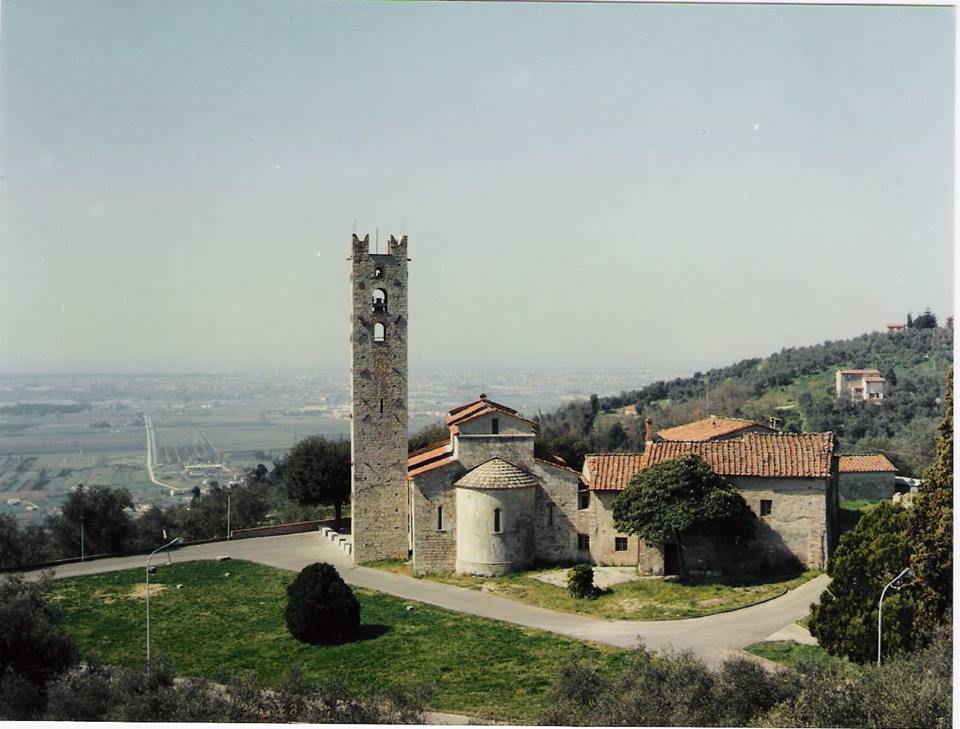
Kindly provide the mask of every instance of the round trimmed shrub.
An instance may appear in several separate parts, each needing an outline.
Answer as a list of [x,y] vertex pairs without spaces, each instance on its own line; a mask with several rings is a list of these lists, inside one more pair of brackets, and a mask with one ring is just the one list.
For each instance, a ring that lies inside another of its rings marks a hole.
[[315,563],[304,568],[287,588],[288,600],[285,615],[289,631],[298,641],[314,644],[331,644],[347,642],[356,635],[360,622],[360,606],[350,587],[346,584],[333,566],[327,563]]
[[595,597],[597,592],[593,582],[594,578],[593,570],[591,564],[581,563],[575,565],[568,571],[567,582],[568,589],[572,596],[576,598],[582,598]]

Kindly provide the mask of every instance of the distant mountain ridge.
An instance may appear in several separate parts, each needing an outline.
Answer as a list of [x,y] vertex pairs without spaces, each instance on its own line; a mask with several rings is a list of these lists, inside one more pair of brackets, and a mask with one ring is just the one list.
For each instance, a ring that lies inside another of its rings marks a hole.
[[[643,448],[643,418],[652,417],[657,431],[713,414],[751,419],[766,425],[775,417],[778,427],[792,432],[834,430],[843,453],[884,452],[905,475],[917,475],[934,458],[934,430],[942,414],[942,399],[946,384],[946,374],[953,361],[953,327],[922,328],[913,328],[897,333],[873,332],[849,339],[796,348],[786,348],[767,357],[746,359],[734,364],[667,381],[659,381],[639,389],[572,403],[538,416],[543,446],[556,452],[578,466],[585,452],[639,450]],[[835,372],[839,368],[877,368],[887,379],[887,394],[882,403],[852,402],[834,397]],[[636,406],[637,415],[623,413],[624,406]]]

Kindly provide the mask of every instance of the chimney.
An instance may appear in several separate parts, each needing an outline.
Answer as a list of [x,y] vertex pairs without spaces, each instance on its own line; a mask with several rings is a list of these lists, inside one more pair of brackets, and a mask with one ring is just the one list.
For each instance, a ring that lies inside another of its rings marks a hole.
[[645,430],[645,443],[648,447],[652,443],[654,438],[653,419],[649,416],[644,420]]

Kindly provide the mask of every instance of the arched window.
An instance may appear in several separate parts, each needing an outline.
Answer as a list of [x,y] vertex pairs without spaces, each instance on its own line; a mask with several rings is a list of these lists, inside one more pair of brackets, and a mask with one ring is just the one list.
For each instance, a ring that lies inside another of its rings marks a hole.
[[382,267],[377,266],[374,270],[374,274],[373,274],[375,278],[382,278],[383,276],[383,271]]
[[374,312],[387,312],[387,295],[385,290],[378,288],[373,291],[372,296],[372,307]]
[[386,334],[385,331],[385,327],[383,323],[378,322],[374,324],[373,331],[373,336],[374,342],[384,342]]
[[501,526],[502,528],[501,519],[501,510],[498,508],[494,508],[494,532],[497,533],[501,532]]

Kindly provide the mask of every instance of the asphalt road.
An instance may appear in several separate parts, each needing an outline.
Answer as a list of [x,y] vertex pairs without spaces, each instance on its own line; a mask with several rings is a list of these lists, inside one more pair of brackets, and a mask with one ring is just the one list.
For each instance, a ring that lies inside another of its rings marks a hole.
[[[487,593],[352,565],[351,558],[317,532],[257,538],[184,547],[172,553],[172,562],[182,562],[227,556],[296,571],[313,562],[324,561],[334,565],[348,583],[415,601],[427,603],[448,609],[623,648],[633,648],[641,643],[653,650],[690,650],[713,666],[751,644],[765,639],[805,616],[811,603],[816,602],[829,581],[827,575],[820,576],[783,596],[761,604],[726,613],[691,619],[663,621],[645,621],[607,620],[539,608]],[[141,567],[145,564],[145,556],[98,560],[61,566],[56,569],[56,577],[71,577]],[[158,555],[154,563],[166,562],[166,556]]]

